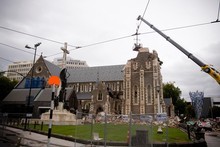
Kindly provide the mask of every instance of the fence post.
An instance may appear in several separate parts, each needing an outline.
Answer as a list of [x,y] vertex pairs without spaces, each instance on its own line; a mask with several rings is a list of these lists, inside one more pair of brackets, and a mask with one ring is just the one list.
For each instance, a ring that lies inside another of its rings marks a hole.
[[91,114],[88,115],[92,118],[90,118],[91,120],[91,145],[92,147],[93,139],[93,116],[94,118],[93,114],[89,115]]
[[77,125],[78,121],[77,123],[78,115],[78,110],[76,110],[76,116],[75,114],[76,121],[74,134],[76,134],[74,136],[75,140],[74,147],[76,147],[76,143],[77,133]]
[[41,132],[43,129],[43,120],[41,123]]
[[129,147],[131,147],[131,137],[132,131],[131,133],[132,128],[131,130],[132,124],[132,112],[130,112],[130,116],[129,119],[130,117],[129,122],[129,133],[130,131],[129,136]]
[[34,121],[34,129],[36,129],[36,121]]
[[104,146],[106,147],[106,139],[107,129],[107,125],[106,127],[107,123],[107,116],[105,111],[105,118],[104,131]]
[[187,129],[188,139],[191,140],[190,131],[189,125],[187,123]]

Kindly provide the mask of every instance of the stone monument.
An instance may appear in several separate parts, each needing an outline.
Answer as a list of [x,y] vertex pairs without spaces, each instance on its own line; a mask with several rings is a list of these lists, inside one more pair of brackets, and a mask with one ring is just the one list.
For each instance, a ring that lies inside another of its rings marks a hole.
[[[57,96],[55,96],[55,100],[54,101],[55,107],[53,111],[52,118],[52,123],[55,125],[73,125],[80,124],[82,123],[81,119],[76,119],[76,115],[72,113],[71,113],[65,109],[64,108],[64,103],[66,95],[66,88],[65,90],[66,84],[66,74],[65,76],[66,68],[66,54],[69,54],[69,52],[67,49],[67,43],[65,43],[63,48],[62,46],[61,49],[63,52],[63,64],[62,66],[63,70],[62,70],[60,75],[62,88],[59,87],[57,91]],[[50,111],[46,112],[41,115],[41,120],[45,122],[43,123],[49,124],[50,116]]]
[[[53,110],[53,117],[52,119],[53,125],[75,125],[80,124],[82,123],[81,119],[76,119],[76,115],[72,113],[71,113],[65,109],[63,109],[63,103],[61,102],[59,102],[58,109]],[[41,118],[41,119],[45,124],[49,124],[49,122],[50,112],[48,111],[49,112],[42,113]]]

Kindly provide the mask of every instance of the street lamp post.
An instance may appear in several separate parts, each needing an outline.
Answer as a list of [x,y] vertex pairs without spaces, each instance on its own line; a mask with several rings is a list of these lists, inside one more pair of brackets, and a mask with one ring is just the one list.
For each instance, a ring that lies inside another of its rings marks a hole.
[[[158,105],[157,104],[158,107],[158,116],[161,112],[160,101],[160,87],[158,84],[156,87],[157,95],[158,103],[157,101]],[[160,134],[163,133],[160,123],[159,121],[159,124],[157,132],[158,133]]]
[[158,100],[157,104],[158,102],[157,108],[158,106],[158,113],[161,113],[160,108],[160,86],[158,86],[160,85],[156,86],[157,96],[157,102]]
[[40,46],[41,43],[38,43],[34,45],[34,48],[27,45],[26,44],[25,48],[30,49],[31,49],[35,50],[34,54],[34,58],[32,68],[31,74],[30,85],[29,89],[28,100],[26,108],[26,112],[25,121],[24,130],[26,130],[27,124],[27,118],[30,117],[29,110],[30,112],[30,100],[31,96],[32,84],[34,69],[35,59],[36,57],[37,47]]

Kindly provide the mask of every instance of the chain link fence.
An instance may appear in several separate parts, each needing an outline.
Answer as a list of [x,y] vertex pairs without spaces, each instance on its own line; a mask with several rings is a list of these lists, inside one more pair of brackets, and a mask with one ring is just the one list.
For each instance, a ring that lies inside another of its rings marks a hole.
[[[159,142],[168,146],[168,129],[167,118],[165,114],[134,114],[130,113],[129,115],[112,115],[102,112],[95,115],[95,114],[76,112],[75,117],[75,123],[71,125],[65,125],[69,127],[67,131],[63,125],[63,136],[70,137],[72,141],[84,143],[85,145],[108,146],[147,146],[152,147],[155,143]],[[24,123],[26,116],[25,114],[16,114],[0,113],[0,121],[2,129],[4,129],[4,126],[10,126],[24,128]],[[26,129],[31,130],[36,130],[45,132],[49,125],[45,122],[39,119],[28,118]],[[65,124],[61,119],[56,125],[52,124],[52,135],[56,127],[60,125]]]

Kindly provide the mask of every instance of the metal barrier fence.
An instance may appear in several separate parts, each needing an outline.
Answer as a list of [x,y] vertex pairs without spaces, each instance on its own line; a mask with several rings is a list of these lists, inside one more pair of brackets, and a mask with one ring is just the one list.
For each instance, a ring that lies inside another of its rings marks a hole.
[[[168,146],[168,123],[166,114],[134,114],[130,113],[129,115],[119,115],[107,114],[103,112],[100,113],[96,115],[87,113],[78,113],[80,117],[76,117],[80,119],[83,118],[84,125],[90,125],[90,132],[88,132],[90,135],[91,144],[101,144],[105,146],[109,144],[109,142],[112,143],[123,142],[127,144],[129,146],[150,146],[152,147],[158,140],[157,138],[157,141],[153,140],[157,137],[155,136],[160,136],[158,141]],[[76,126],[75,137],[77,137],[77,127],[81,127],[80,126]],[[120,129],[120,133],[119,133],[118,129]],[[114,138],[114,140],[111,139]]]
[[[159,142],[168,146],[168,124],[165,113],[161,115],[155,114],[134,114],[130,113],[129,115],[112,115],[102,112],[96,115],[87,113],[77,112],[75,116],[75,124],[69,125],[71,129],[72,133],[68,134],[67,137],[72,137],[75,142],[79,140],[87,140],[86,144],[95,145],[109,146],[113,145],[122,146],[141,146],[143,145],[153,147],[153,143],[158,142],[158,136],[160,136]],[[0,113],[0,123],[2,127],[6,126],[15,126],[19,127],[24,128],[24,124],[25,114],[15,114]],[[40,131],[44,130],[45,125],[48,125],[44,120],[28,118],[27,128],[30,130],[35,129]],[[65,124],[62,120],[59,119],[60,125]],[[53,123],[52,127],[55,126]],[[56,125],[59,125],[57,122]],[[53,128],[52,133],[53,135]]]

